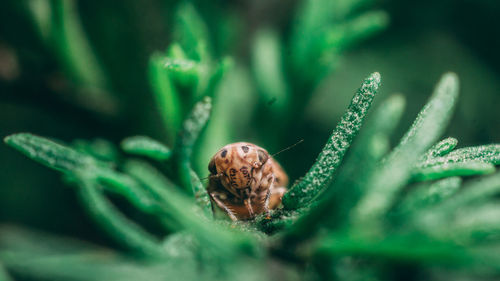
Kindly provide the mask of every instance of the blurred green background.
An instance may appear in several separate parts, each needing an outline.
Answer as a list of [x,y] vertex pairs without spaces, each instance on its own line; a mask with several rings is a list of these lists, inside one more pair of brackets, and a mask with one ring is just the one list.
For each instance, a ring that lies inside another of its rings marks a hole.
[[[403,1],[389,0],[372,2],[368,8],[386,11],[389,17],[389,27],[344,51],[336,67],[316,86],[309,89],[311,96],[296,115],[288,118],[293,125],[284,127],[273,111],[281,102],[259,95],[252,68],[256,34],[265,28],[273,28],[284,41],[291,32],[300,1],[257,0],[253,1],[194,1],[194,6],[207,25],[214,55],[219,58],[231,55],[234,65],[225,75],[218,88],[219,98],[232,100],[230,106],[216,107],[213,112],[232,126],[213,128],[210,136],[219,136],[206,141],[212,149],[197,153],[195,167],[201,172],[215,149],[225,144],[221,140],[254,142],[274,152],[303,138],[305,143],[277,157],[293,180],[302,175],[311,165],[362,79],[375,70],[381,73],[383,84],[379,101],[394,93],[403,93],[409,104],[395,140],[399,138],[425,102],[442,73],[453,70],[461,79],[461,96],[458,107],[447,133],[461,141],[460,146],[491,143],[500,141],[500,121],[498,110],[500,103],[500,34],[497,18],[500,13],[500,4],[493,0]],[[152,53],[166,50],[174,36],[174,14],[179,1],[67,1],[66,11],[47,12],[49,1],[35,0],[30,1],[4,0],[0,3],[0,136],[25,131],[70,142],[75,139],[103,138],[117,144],[125,137],[138,134],[151,136],[172,146],[172,135],[165,131],[148,78],[148,64]],[[100,243],[111,243],[93,225],[79,206],[73,191],[62,182],[58,174],[26,158],[4,145],[0,145],[0,221],[74,236]],[[68,41],[83,53],[67,54],[68,50],[74,50],[46,34],[65,34],[68,30],[50,30],[47,24],[58,12],[65,13],[57,19],[68,21],[65,26],[71,28]],[[67,59],[72,55],[83,60],[84,69],[73,71],[79,67]],[[79,34],[88,40],[82,42]]]

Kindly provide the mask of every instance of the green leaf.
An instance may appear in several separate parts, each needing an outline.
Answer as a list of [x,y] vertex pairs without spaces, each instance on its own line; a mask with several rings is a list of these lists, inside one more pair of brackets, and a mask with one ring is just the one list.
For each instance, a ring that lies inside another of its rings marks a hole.
[[39,0],[37,1],[26,1],[30,3],[26,7],[29,12],[34,23],[41,38],[57,59],[68,76],[79,89],[74,91],[77,102],[91,110],[95,110],[109,114],[116,113],[118,105],[116,100],[110,94],[110,83],[96,55],[93,50],[90,42],[86,35],[78,14],[76,1],[72,0],[54,0],[48,1]]
[[412,171],[412,180],[417,181],[433,180],[443,178],[457,176],[464,176],[483,175],[490,174],[495,172],[495,167],[491,164],[478,161],[468,161],[466,162],[448,163],[436,164],[431,166],[423,167],[419,167]]
[[490,163],[496,165],[500,165],[500,144],[491,144],[487,145],[472,147],[467,147],[456,150],[448,153],[451,149],[445,152],[440,155],[430,155],[433,157],[426,157],[423,162],[418,163],[417,168],[423,168],[441,164],[452,163],[461,163],[471,161],[476,161],[486,163]]
[[204,184],[203,183],[194,170],[191,170],[191,178],[192,182],[191,183],[193,187],[195,199],[197,204],[201,207],[207,216],[212,214],[211,204],[209,198],[209,196]]
[[203,177],[209,174],[207,167],[210,159],[220,148],[227,144],[232,142],[245,131],[247,126],[251,121],[251,116],[254,112],[255,98],[253,94],[252,83],[248,74],[242,67],[236,67],[222,80],[213,97],[213,106],[211,116],[206,128],[201,135],[193,155],[193,169]]
[[[171,232],[177,232],[183,230],[182,217],[189,214],[178,215],[179,210],[175,209],[170,202],[172,200],[170,193],[175,193],[179,188],[155,168],[146,162],[134,160],[129,160],[124,167],[125,171],[138,181],[154,198],[160,202],[163,208],[161,211],[161,218],[166,220],[164,224],[168,225]],[[173,196],[182,197],[182,196],[173,194]],[[205,211],[206,216],[210,214]],[[186,200],[181,198],[181,200],[187,201]],[[195,208],[193,211],[197,211]]]
[[293,27],[290,42],[291,65],[294,79],[300,79],[299,84],[306,84],[310,83],[315,84],[338,64],[341,52],[344,48],[362,40],[383,29],[388,25],[388,15],[384,12],[378,11],[365,13],[356,17],[347,16],[366,1],[340,1],[318,0],[305,0],[299,5],[296,23]]
[[[300,213],[305,210],[301,209],[294,211],[286,210],[282,209],[270,210],[271,219],[265,214],[261,215],[256,218],[254,223],[260,230],[269,235],[279,233],[283,230],[291,227],[294,222],[296,222],[299,217]],[[287,236],[284,238],[289,240]]]
[[143,185],[146,190],[157,200],[165,200],[161,195],[166,191],[162,191],[162,189],[174,190],[178,188],[172,181],[167,178],[159,171],[153,166],[147,162],[139,160],[129,160],[125,162],[123,169],[125,173],[129,174],[130,176]]
[[196,11],[192,4],[188,3],[181,3],[178,8],[176,14],[175,37],[187,54],[190,59],[207,63],[211,60],[210,54],[211,54],[208,30],[202,18]]
[[[126,172],[139,181],[142,182],[142,186],[158,201],[165,201],[166,193],[160,189],[167,188],[170,190],[175,190],[179,189],[176,185],[162,174],[155,168],[146,162],[134,160],[126,161],[124,168]],[[207,193],[195,173],[192,172],[193,181],[199,180],[192,185],[201,185],[202,190],[195,194],[196,201],[202,209],[207,217],[212,216],[208,195],[204,195],[200,193]],[[181,229],[177,224],[174,224],[172,228],[169,229],[172,231],[177,231]],[[178,220],[178,218],[173,218],[174,222]]]
[[87,154],[81,153],[69,147],[57,143],[44,138],[27,133],[20,133],[6,137],[5,142],[10,145],[19,150],[30,158],[51,168],[59,171],[71,177],[76,173],[84,172],[93,174],[93,178],[100,181],[108,191],[120,194],[129,200],[130,202],[143,211],[150,212],[154,202],[129,178],[125,175],[114,171],[110,168],[110,165],[100,161]]
[[425,232],[439,240],[449,241],[451,240],[466,245],[472,243],[484,243],[485,246],[492,247],[491,241],[497,241],[500,234],[496,217],[498,210],[498,201],[491,198],[500,192],[500,172],[490,176],[485,176],[470,182],[463,187],[460,192],[436,206],[422,210],[422,212],[415,214],[410,224],[420,231]]
[[452,243],[435,241],[427,237],[420,235],[388,235],[381,239],[370,240],[358,237],[351,237],[348,235],[330,235],[317,242],[313,250],[316,256],[321,257],[357,256],[379,260],[383,259],[401,262],[403,261],[415,263],[426,263],[461,266],[479,264],[469,252],[465,248]]
[[90,44],[87,39],[78,17],[76,2],[72,0],[68,1],[59,0],[51,1],[53,10],[52,35],[51,42],[61,56],[63,61],[70,72],[80,82],[88,84],[90,86],[102,86],[105,84],[103,72],[99,66],[97,60],[92,51]]
[[401,141],[383,163],[373,177],[369,189],[354,210],[352,219],[360,228],[369,229],[376,232],[376,228],[372,225],[381,223],[383,216],[391,206],[397,194],[404,185],[409,181],[412,169],[421,155],[430,147],[443,132],[451,117],[458,94],[458,79],[455,74],[449,73],[442,77],[429,101],[420,112],[410,129],[403,137]]
[[175,59],[179,59],[184,60],[188,59],[188,58],[184,51],[178,42],[173,42],[173,43],[169,45],[166,53],[168,58]]
[[[2,226],[0,226],[0,259],[13,274],[16,278],[34,280],[93,280],[97,281],[104,280],[116,281],[127,280],[149,280],[156,281],[165,280],[165,275],[169,278],[187,280],[198,280],[204,272],[192,269],[199,266],[199,261],[193,256],[178,254],[185,249],[188,242],[178,238],[174,241],[168,241],[158,248],[164,248],[169,257],[160,259],[139,259],[129,256],[125,256],[115,251],[73,239]],[[169,245],[175,241],[176,245]]]
[[47,139],[28,133],[20,133],[7,136],[4,140],[5,143],[21,152],[31,159],[36,161],[48,167],[65,173],[86,167],[103,166],[107,166],[88,155],[83,153],[82,153],[68,147]]
[[114,238],[125,246],[138,253],[151,256],[166,256],[160,245],[159,241],[141,227],[127,218],[117,209],[112,204],[104,195],[101,188],[94,177],[86,172],[76,174],[78,184],[80,185],[79,194],[84,206],[97,223]]
[[109,169],[100,169],[92,172],[94,181],[95,180],[107,191],[118,194],[126,198],[129,202],[140,210],[146,213],[154,213],[157,207],[157,202],[153,199],[149,193],[145,192],[143,188],[135,182],[132,178],[125,174]]
[[424,159],[428,159],[446,155],[448,153],[454,149],[458,143],[458,140],[450,137],[443,140],[436,144],[428,150],[424,156]]
[[37,1],[29,1],[27,7],[26,5],[27,10],[31,13],[31,19],[33,22],[40,37],[44,40],[48,42],[50,40],[51,24],[51,18],[52,14],[51,3],[49,0],[39,0]]
[[289,102],[289,94],[285,80],[283,71],[282,52],[282,47],[280,43],[280,39],[276,31],[264,29],[259,31],[255,36],[256,36],[252,49],[252,61],[254,74],[260,93],[265,101],[270,101],[275,100],[273,107],[278,114],[283,114]]
[[[317,55],[318,43],[318,37],[320,37],[322,30],[331,23],[334,3],[332,1],[320,0],[307,0],[301,2],[297,9],[296,16],[296,21],[293,27],[289,45],[290,45],[291,55],[291,63],[293,68],[297,73],[301,69],[303,69],[309,64],[315,63],[314,55]],[[313,77],[315,73],[311,73],[309,77]]]
[[371,11],[363,14],[341,24],[333,26],[326,31],[322,49],[323,54],[333,53],[341,51],[346,48],[350,47],[376,33],[381,31],[387,27],[389,22],[389,18],[387,13],[382,11]]
[[500,173],[498,172],[494,174],[489,176],[484,176],[469,183],[463,187],[461,192],[432,209],[432,214],[430,209],[429,211],[431,216],[445,214],[449,214],[462,207],[469,204],[479,202],[488,198],[500,192]]
[[111,162],[116,161],[118,157],[118,153],[117,149],[114,144],[108,141],[103,139],[98,138],[89,141],[81,139],[77,139],[72,142],[70,146],[76,150],[89,155],[99,160],[107,162]]
[[[496,243],[500,237],[500,226],[498,223],[498,216],[500,213],[500,209],[496,201],[489,202],[485,201],[479,202],[462,207],[458,209],[453,213],[432,222],[427,220],[427,224],[420,225],[420,229],[427,231],[431,235],[440,240],[451,241],[455,241],[458,243],[470,245],[488,245],[492,243]],[[433,224],[439,222],[438,226]]]
[[168,217],[172,221],[172,225],[177,227],[174,231],[186,230],[193,234],[201,243],[223,258],[232,258],[243,253],[251,255],[256,254],[256,243],[254,236],[237,229],[231,229],[214,221],[210,221],[199,213],[200,209],[194,205],[192,200],[171,186],[152,166],[139,162],[129,162],[126,168],[128,172],[132,175],[142,184],[148,188],[155,196],[161,200],[163,208],[163,215]]
[[169,139],[173,144],[174,135],[175,136],[181,126],[183,114],[182,109],[181,99],[171,80],[169,73],[163,66],[162,61],[164,57],[158,54],[153,54],[150,59],[149,64],[149,79],[160,115],[167,131]]
[[296,209],[303,206],[319,193],[330,183],[337,168],[340,164],[347,150],[360,129],[380,84],[380,73],[373,73],[367,78],[354,96],[347,110],[342,117],[340,121],[313,165],[304,177],[297,183],[293,185],[283,198],[283,204],[286,209]]
[[169,73],[169,77],[175,82],[182,86],[187,87],[193,87],[197,85],[200,74],[203,71],[207,71],[205,66],[201,65],[195,61],[187,59],[183,59],[166,57],[158,57],[158,64],[162,66],[165,72]]
[[374,113],[373,118],[368,120],[365,130],[361,132],[351,151],[349,156],[340,170],[337,180],[317,198],[319,202],[311,206],[309,211],[305,212],[290,228],[285,235],[285,239],[290,240],[304,239],[314,234],[314,230],[318,229],[320,225],[327,223],[339,225],[345,222],[350,210],[359,199],[367,185],[369,184],[368,180],[380,159],[385,155],[389,148],[389,136],[396,126],[403,112],[405,102],[401,96],[393,96],[384,102]]
[[121,143],[121,147],[125,152],[136,155],[143,156],[156,160],[161,161],[165,161],[169,159],[172,153],[168,147],[161,143],[149,137],[145,136],[134,136],[124,139]]
[[105,197],[102,193],[102,188],[117,193],[123,196],[139,209],[148,213],[154,213],[157,207],[156,202],[147,194],[130,178],[123,174],[113,171],[109,165],[103,163],[88,155],[46,139],[26,133],[8,136],[4,141],[22,152],[32,159],[56,170],[63,172],[72,181],[76,180],[80,187],[79,191],[83,204],[98,223],[104,228],[116,239],[131,249],[147,255],[158,255],[159,251],[154,238],[121,214]]
[[[489,174],[495,171],[494,165],[500,164],[500,145],[495,144],[473,147],[462,148],[448,153],[450,149],[445,141],[437,144],[434,149],[438,150],[436,153],[432,154],[434,150],[432,148],[415,167],[412,178],[416,181],[435,179],[451,176],[465,176]],[[442,149],[439,145],[443,145]],[[441,148],[443,152],[439,151]]]
[[421,210],[433,205],[437,204],[447,199],[458,192],[462,182],[462,179],[458,177],[450,177],[431,183],[423,183],[411,189],[398,205],[398,213],[411,214],[416,211]]
[[198,102],[194,107],[189,117],[184,121],[182,129],[178,135],[173,152],[172,167],[175,171],[177,177],[182,188],[189,194],[195,194],[199,190],[194,190],[194,188],[191,175],[191,158],[194,145],[199,135],[209,119],[211,111],[211,98],[205,97],[202,101]]
[[233,69],[234,65],[234,60],[230,57],[224,57],[215,65],[210,67],[210,72],[207,72],[205,80],[207,80],[206,85],[200,83],[197,91],[199,96],[215,97],[218,88],[226,73]]
[[[398,145],[395,149],[393,154],[403,153],[400,151],[408,148],[409,143],[415,142],[420,137],[424,137],[425,140],[435,140],[437,134],[443,131],[451,118],[458,95],[459,87],[459,80],[455,73],[445,73],[442,77],[435,89],[429,101],[419,113],[416,119],[409,130],[406,133]],[[425,129],[433,130],[428,133]]]

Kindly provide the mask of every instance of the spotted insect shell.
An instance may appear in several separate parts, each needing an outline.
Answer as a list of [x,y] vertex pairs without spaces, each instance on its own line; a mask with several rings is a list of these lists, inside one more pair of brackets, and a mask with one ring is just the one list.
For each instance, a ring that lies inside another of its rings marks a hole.
[[288,182],[288,177],[281,167],[269,154],[266,150],[256,145],[245,142],[239,142],[224,146],[213,156],[209,164],[209,170],[211,174],[208,190],[213,206],[222,210],[233,220],[240,219],[249,219],[263,212],[268,212],[268,210],[277,207],[281,202],[281,198],[286,190],[286,186]]

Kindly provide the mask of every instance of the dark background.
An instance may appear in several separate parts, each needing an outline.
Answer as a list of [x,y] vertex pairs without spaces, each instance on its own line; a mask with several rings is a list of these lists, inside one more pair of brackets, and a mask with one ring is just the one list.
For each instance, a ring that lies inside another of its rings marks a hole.
[[[500,141],[500,120],[498,110],[500,103],[500,34],[498,20],[500,5],[495,0],[402,1],[377,1],[373,7],[387,11],[390,17],[390,25],[386,30],[345,52],[339,67],[320,84],[288,143],[283,143],[282,148],[301,138],[305,139],[304,144],[277,157],[293,179],[304,173],[311,164],[346,107],[352,95],[362,79],[375,70],[380,72],[383,80],[380,100],[393,93],[402,93],[407,99],[407,110],[395,137],[394,142],[409,125],[430,94],[439,77],[446,71],[457,72],[461,82],[461,94],[459,105],[446,135],[459,138],[459,146],[491,143]],[[151,53],[165,48],[171,40],[172,11],[177,3],[164,1],[78,1],[78,11],[85,31],[100,62],[111,82],[114,96],[121,102],[118,110],[103,111],[75,102],[71,97],[72,88],[68,84],[66,75],[52,52],[42,43],[26,13],[16,0],[8,1],[0,1],[0,137],[19,132],[29,132],[62,140],[104,138],[116,143],[125,137],[136,134],[147,135],[163,140],[167,137],[162,131],[147,78],[147,63]],[[5,145],[0,145],[0,223],[12,223],[102,242],[108,242],[93,226],[80,208],[72,189],[61,181],[59,174],[29,160]],[[216,52],[230,54],[241,67],[249,64],[249,43],[255,30],[264,25],[273,25],[286,36],[298,1],[241,1],[202,1],[196,6],[209,25],[217,21],[218,13],[230,13],[238,19],[242,33],[227,38],[227,43],[216,46]],[[247,125],[250,132],[259,131],[259,123],[251,122]],[[253,140],[254,134],[250,133],[233,140]]]

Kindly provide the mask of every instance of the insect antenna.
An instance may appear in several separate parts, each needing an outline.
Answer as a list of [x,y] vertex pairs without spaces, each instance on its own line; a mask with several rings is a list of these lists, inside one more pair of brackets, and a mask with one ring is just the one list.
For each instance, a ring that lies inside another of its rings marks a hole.
[[299,141],[294,144],[283,149],[271,155],[271,157],[273,157],[281,153],[290,149],[303,142],[304,140],[305,139],[300,139]]

